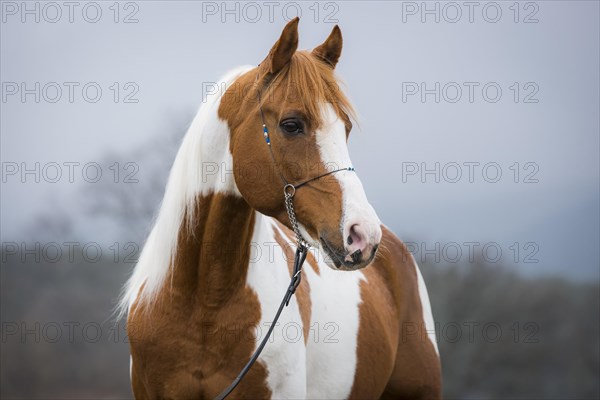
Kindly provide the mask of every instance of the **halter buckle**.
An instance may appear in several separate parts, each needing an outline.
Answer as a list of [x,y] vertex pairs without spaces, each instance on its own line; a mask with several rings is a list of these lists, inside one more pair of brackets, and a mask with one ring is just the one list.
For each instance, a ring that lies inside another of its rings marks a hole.
[[290,184],[286,184],[284,187],[284,196],[287,197],[294,197],[296,189],[294,185]]

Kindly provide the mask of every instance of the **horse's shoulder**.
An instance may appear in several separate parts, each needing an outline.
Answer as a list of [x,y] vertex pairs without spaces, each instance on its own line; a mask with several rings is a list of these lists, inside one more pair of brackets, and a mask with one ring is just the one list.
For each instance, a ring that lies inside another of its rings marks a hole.
[[364,271],[367,278],[373,279],[376,274],[379,282],[382,282],[392,295],[399,310],[406,309],[406,304],[411,304],[418,300],[419,296],[418,287],[418,267],[409,249],[404,242],[400,239],[388,228],[382,225],[382,238],[376,258]]
[[380,254],[378,255],[377,260],[385,266],[396,273],[401,275],[403,279],[408,279],[411,281],[417,282],[417,266],[412,254],[407,245],[388,228],[382,224],[382,238],[379,249]]

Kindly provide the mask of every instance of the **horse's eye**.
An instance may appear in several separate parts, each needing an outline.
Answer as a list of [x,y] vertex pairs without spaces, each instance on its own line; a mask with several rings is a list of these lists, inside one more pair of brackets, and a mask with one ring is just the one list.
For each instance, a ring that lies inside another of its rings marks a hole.
[[286,119],[286,120],[281,121],[280,126],[283,131],[288,134],[294,135],[303,133],[302,124],[298,120],[294,119]]

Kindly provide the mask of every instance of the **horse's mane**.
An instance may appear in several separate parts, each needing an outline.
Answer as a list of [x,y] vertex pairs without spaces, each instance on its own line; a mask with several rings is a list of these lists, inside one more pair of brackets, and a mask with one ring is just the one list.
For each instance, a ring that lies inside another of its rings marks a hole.
[[[186,132],[171,169],[160,209],[153,227],[148,237],[133,273],[126,284],[116,309],[117,318],[122,318],[137,299],[139,304],[153,304],[166,278],[175,258],[179,233],[182,225],[192,226],[194,212],[198,195],[213,190],[219,190],[219,187],[211,187],[202,181],[202,164],[205,159],[202,154],[203,142],[208,141],[204,131],[217,128],[209,125],[213,116],[216,112],[224,92],[222,89],[228,87],[240,76],[254,67],[250,66],[243,66],[229,72],[217,85],[217,93],[208,96]],[[217,185],[224,185],[217,179]]]

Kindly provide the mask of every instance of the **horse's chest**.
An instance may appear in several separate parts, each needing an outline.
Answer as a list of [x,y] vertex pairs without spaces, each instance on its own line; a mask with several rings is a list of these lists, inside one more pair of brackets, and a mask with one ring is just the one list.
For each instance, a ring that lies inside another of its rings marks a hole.
[[[269,342],[259,359],[268,370],[267,383],[271,390],[274,398],[345,398],[350,394],[356,370],[357,358],[357,344],[359,323],[360,285],[363,276],[361,272],[335,272],[320,261],[317,269],[305,263],[302,284],[289,306],[285,308]],[[270,259],[251,263],[248,276],[248,285],[256,292],[261,308],[261,319],[257,332],[257,344],[264,336],[280,303],[289,282],[290,277],[285,260]]]

